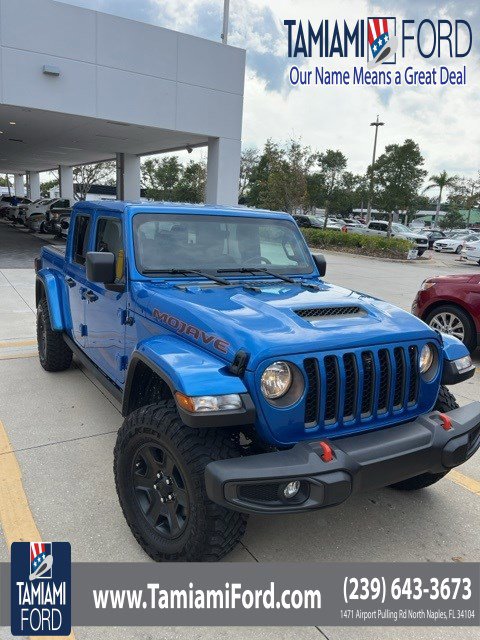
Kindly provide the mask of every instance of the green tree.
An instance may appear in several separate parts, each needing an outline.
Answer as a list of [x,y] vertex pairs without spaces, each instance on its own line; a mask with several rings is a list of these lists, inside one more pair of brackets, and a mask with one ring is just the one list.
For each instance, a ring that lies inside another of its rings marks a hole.
[[40,191],[42,195],[42,196],[49,197],[50,195],[50,191],[55,188],[59,186],[59,181],[58,177],[53,177],[53,178],[47,181],[42,182],[40,186]]
[[440,228],[449,230],[450,229],[454,229],[463,228],[465,225],[465,221],[462,215],[459,211],[454,209],[454,210],[447,212],[447,214],[441,218],[440,217],[439,224]]
[[259,161],[259,154],[256,148],[251,147],[242,151],[240,168],[239,189],[239,202],[245,205],[248,201],[249,190],[251,186],[252,174],[257,166]]
[[187,165],[181,168],[178,180],[173,189],[173,199],[176,201],[192,203],[200,203],[205,201],[206,178],[207,172],[206,163],[203,161],[200,162],[190,161]]
[[142,183],[146,190],[147,197],[156,200],[174,201],[176,194],[176,190],[182,171],[182,165],[176,156],[160,158],[150,158],[143,162],[141,166],[141,171]]
[[301,143],[293,139],[289,141],[285,151],[286,163],[284,166],[283,185],[285,204],[285,210],[291,213],[301,210],[303,211],[307,203],[307,175],[310,162],[310,157],[309,150],[301,145]]
[[11,187],[10,181],[8,178],[8,174],[3,175],[5,176],[0,176],[0,186],[7,187]]
[[443,171],[439,174],[430,176],[430,184],[425,188],[425,192],[431,189],[439,189],[439,192],[437,200],[435,218],[435,226],[437,226],[439,222],[439,214],[441,206],[441,202],[443,190],[447,188],[453,188],[457,185],[458,177],[456,176],[449,176],[446,171]]
[[341,151],[329,149],[322,153],[316,154],[315,162],[321,170],[315,175],[318,181],[317,188],[317,193],[323,195],[323,200],[325,211],[324,229],[326,228],[330,211],[339,193],[342,177],[347,165],[347,158]]
[[103,162],[77,166],[73,170],[73,177],[75,185],[75,198],[78,200],[85,200],[87,195],[94,184],[106,184],[107,181],[113,177],[115,170],[115,161],[109,161],[107,162]]
[[248,194],[248,204],[255,207],[266,208],[273,210],[281,210],[285,208],[285,200],[284,193],[285,177],[287,170],[287,163],[285,159],[285,152],[280,146],[269,139],[265,144],[263,151],[256,166],[253,167],[250,176]]
[[368,181],[366,176],[355,174],[345,171],[342,175],[339,185],[332,198],[330,212],[339,215],[351,214],[353,209],[365,207],[366,205],[368,193]]
[[477,178],[471,179],[463,177],[464,178],[459,178],[451,190],[448,200],[448,205],[450,209],[464,209],[468,211],[467,218],[467,227],[470,226],[471,216],[472,210],[478,206],[480,202],[480,173]]
[[[406,139],[403,144],[391,144],[386,146],[385,151],[378,159],[375,164],[376,190],[375,196],[376,207],[391,214],[393,212],[397,214],[401,211],[405,211],[407,215],[414,212],[417,208],[420,188],[427,173],[422,167],[424,163],[424,159],[420,151],[419,145],[410,139]],[[370,166],[368,171],[372,171]]]

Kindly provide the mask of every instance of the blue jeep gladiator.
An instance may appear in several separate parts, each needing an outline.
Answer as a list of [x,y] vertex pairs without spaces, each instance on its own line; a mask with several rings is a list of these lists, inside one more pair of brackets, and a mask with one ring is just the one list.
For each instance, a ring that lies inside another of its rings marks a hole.
[[480,446],[480,402],[460,407],[445,386],[470,378],[475,371],[467,349],[457,339],[434,331],[414,316],[372,296],[331,285],[324,280],[326,265],[323,256],[312,256],[292,216],[282,213],[236,208],[154,203],[82,202],[75,205],[65,250],[45,246],[36,262],[37,331],[40,363],[47,372],[69,368],[73,357],[92,372],[121,403],[124,419],[114,451],[114,474],[121,507],[135,538],[154,560],[215,561],[228,553],[243,536],[248,514],[280,514],[304,512],[341,503],[355,492],[387,486],[412,491],[435,483],[474,454]]

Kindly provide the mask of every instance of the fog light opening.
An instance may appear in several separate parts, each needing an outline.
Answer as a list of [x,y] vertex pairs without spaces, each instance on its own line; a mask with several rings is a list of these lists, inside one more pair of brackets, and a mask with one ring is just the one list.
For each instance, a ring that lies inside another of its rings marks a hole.
[[296,497],[300,489],[301,485],[300,481],[296,480],[296,481],[289,482],[285,487],[283,491],[284,496],[286,499],[290,499]]

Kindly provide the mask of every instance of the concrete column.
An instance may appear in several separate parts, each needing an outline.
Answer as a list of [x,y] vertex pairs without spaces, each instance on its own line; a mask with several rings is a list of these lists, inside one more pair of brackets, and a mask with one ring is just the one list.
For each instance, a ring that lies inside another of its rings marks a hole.
[[14,174],[14,185],[15,195],[18,197],[23,197],[25,194],[24,175],[22,174]]
[[60,198],[68,198],[73,204],[74,198],[73,173],[73,167],[69,166],[60,165],[58,170],[59,172],[59,180]]
[[27,174],[28,193],[28,197],[33,201],[39,198],[41,194],[40,193],[40,177],[39,172],[28,171]]
[[117,153],[116,161],[117,189],[117,199],[129,201],[138,201],[140,198],[141,181],[140,176],[140,157],[136,155],[121,153]]
[[223,138],[210,138],[208,142],[207,180],[206,191],[206,203],[211,204],[238,205],[238,199],[241,150],[241,141]]

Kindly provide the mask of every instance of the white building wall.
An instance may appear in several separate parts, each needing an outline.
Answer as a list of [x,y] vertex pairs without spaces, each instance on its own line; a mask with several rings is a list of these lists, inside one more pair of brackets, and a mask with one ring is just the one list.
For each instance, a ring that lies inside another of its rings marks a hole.
[[[73,115],[85,116],[208,137],[211,151],[207,190],[211,202],[237,202],[241,139],[245,60],[244,50],[162,28],[50,0],[0,0],[0,103]],[[46,75],[43,70],[46,64],[59,70],[59,76]],[[112,152],[121,151],[112,139]]]
[[[0,102],[9,104],[75,114],[218,137],[241,138],[241,128],[244,82],[245,54],[244,50],[162,28],[49,0],[0,0],[0,41],[3,73],[0,79]],[[45,75],[43,69],[44,64],[57,66],[61,74],[57,77]]]

